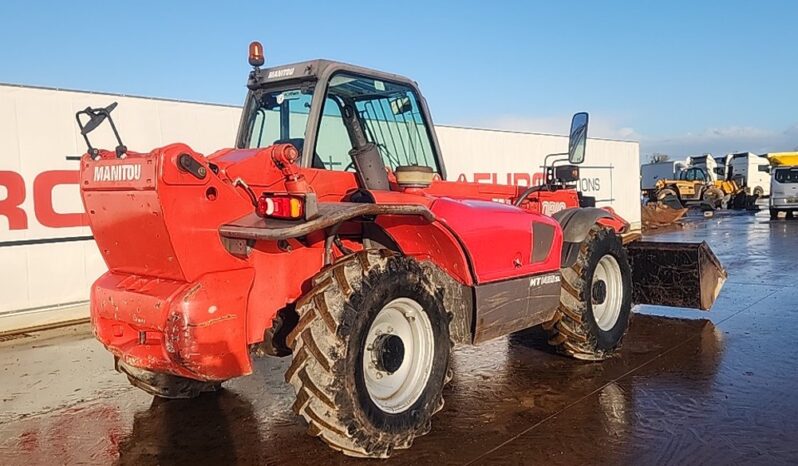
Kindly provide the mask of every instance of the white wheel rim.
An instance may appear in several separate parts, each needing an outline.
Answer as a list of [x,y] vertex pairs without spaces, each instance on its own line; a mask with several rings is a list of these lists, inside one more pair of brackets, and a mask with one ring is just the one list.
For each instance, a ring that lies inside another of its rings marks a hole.
[[601,330],[608,331],[614,327],[619,317],[622,305],[623,297],[623,282],[620,267],[616,259],[610,255],[604,255],[599,261],[593,274],[592,289],[591,295],[593,315],[597,325]]
[[[394,414],[404,412],[419,399],[427,384],[431,373],[435,348],[433,330],[428,316],[418,302],[409,298],[398,298],[385,305],[376,316],[366,336],[362,363],[366,388],[372,402],[383,411]],[[395,347],[398,340],[400,339],[404,352],[400,365],[395,357],[388,357],[386,351],[387,346]],[[390,364],[385,364],[385,358],[389,359]]]

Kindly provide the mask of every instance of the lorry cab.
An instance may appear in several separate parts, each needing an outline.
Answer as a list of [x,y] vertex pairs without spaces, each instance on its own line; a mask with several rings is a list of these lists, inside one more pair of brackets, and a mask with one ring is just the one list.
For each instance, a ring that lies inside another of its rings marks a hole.
[[777,218],[780,212],[786,212],[787,216],[792,216],[794,212],[798,210],[798,165],[793,166],[779,166],[773,167],[771,175],[770,197],[769,204],[771,220]]
[[738,182],[740,186],[745,187],[748,194],[760,197],[766,197],[770,195],[770,164],[766,158],[749,152],[731,154],[729,157],[728,169],[730,178]]
[[688,158],[688,167],[692,167],[704,170],[705,181],[712,182],[723,178],[722,175],[719,179],[719,171],[725,174],[724,170],[725,164],[719,165],[715,157],[709,154],[698,156],[692,156]]

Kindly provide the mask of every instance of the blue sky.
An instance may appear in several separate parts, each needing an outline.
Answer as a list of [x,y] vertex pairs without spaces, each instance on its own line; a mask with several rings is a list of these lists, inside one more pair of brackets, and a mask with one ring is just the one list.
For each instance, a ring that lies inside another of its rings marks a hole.
[[703,152],[788,150],[798,147],[798,69],[794,33],[798,1],[519,2],[345,1],[155,2],[76,2],[2,2],[0,15],[0,82],[49,86],[233,104],[241,104],[245,93],[247,43],[255,38],[264,42],[268,66],[313,58],[331,58],[407,75],[419,81],[437,123],[544,132],[566,133],[569,114],[583,109],[592,113],[591,135],[641,140],[641,155],[662,151],[677,156]]

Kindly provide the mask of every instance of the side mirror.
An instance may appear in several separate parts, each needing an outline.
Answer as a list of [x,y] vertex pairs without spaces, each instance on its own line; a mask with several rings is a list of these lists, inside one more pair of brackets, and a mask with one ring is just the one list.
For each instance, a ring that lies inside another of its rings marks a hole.
[[588,122],[589,118],[587,112],[580,112],[573,115],[569,136],[569,140],[568,159],[570,164],[575,165],[581,164],[584,160],[587,137]]
[[390,105],[393,115],[400,115],[408,112],[412,110],[412,104],[409,97],[398,97],[400,98],[390,99]]

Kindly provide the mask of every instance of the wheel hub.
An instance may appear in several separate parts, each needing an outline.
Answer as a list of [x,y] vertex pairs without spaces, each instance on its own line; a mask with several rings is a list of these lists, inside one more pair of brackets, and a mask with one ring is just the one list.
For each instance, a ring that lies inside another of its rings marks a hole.
[[410,298],[401,297],[389,302],[377,313],[367,333],[362,351],[362,369],[366,389],[371,400],[382,411],[395,414],[403,412],[412,406],[421,396],[428,383],[432,370],[435,351],[435,340],[430,318],[418,302]]
[[594,271],[591,287],[591,297],[592,311],[595,322],[601,330],[608,331],[614,327],[620,315],[624,297],[623,279],[620,267],[616,259],[611,255],[607,254],[600,259]]
[[372,355],[377,369],[388,373],[389,375],[395,373],[401,366],[403,362],[405,353],[405,347],[401,338],[395,335],[389,334],[378,336],[373,346]]
[[592,292],[592,298],[593,304],[601,304],[605,301],[607,293],[607,286],[605,280],[597,280],[593,283]]

